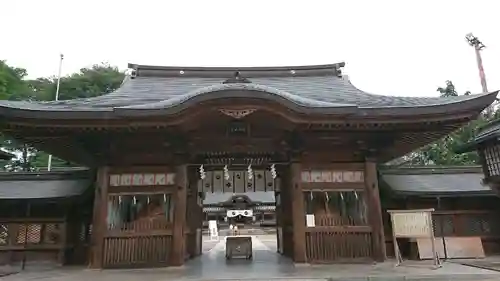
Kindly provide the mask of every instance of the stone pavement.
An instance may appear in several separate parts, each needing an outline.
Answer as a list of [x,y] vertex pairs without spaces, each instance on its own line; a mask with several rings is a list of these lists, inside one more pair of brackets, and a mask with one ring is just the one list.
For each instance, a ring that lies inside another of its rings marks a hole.
[[493,270],[499,272],[500,272],[500,256],[491,256],[481,259],[457,259],[452,262],[456,263],[484,269]]
[[135,281],[139,280],[158,281],[170,280],[189,281],[238,280],[254,281],[261,280],[335,280],[350,281],[373,280],[385,281],[410,280],[442,281],[447,280],[462,281],[487,281],[500,280],[500,273],[453,263],[445,263],[442,268],[434,270],[430,269],[430,264],[425,262],[412,262],[405,266],[395,267],[393,262],[388,262],[376,264],[347,264],[325,265],[304,265],[296,266],[288,259],[276,254],[276,243],[275,236],[263,235],[261,236],[252,236],[254,249],[253,261],[233,259],[227,262],[224,255],[225,248],[224,237],[219,241],[204,241],[204,253],[201,257],[188,262],[185,266],[178,268],[111,270],[94,270],[66,267],[55,270],[51,269],[43,270],[27,270],[21,273],[0,278],[3,281],[27,281],[31,280],[60,281],[66,280],[77,281]]

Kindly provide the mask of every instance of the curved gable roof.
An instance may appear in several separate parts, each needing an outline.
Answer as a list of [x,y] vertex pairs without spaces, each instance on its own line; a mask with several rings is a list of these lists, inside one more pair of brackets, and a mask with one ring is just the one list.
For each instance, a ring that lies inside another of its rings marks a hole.
[[[349,113],[363,115],[395,115],[436,114],[448,111],[481,110],[493,102],[497,93],[492,93],[464,96],[440,98],[396,97],[371,94],[358,89],[347,79],[340,74],[340,69],[344,63],[327,65],[286,67],[254,67],[250,68],[224,67],[167,67],[128,65],[135,70],[133,76],[128,76],[119,89],[112,93],[92,98],[45,102],[0,101],[0,115],[24,117],[49,118],[117,118],[130,115],[147,115],[175,113],[201,101],[224,98],[258,98],[278,102],[296,111],[307,113],[311,112],[323,114]],[[233,79],[235,74],[245,78],[244,80]]]

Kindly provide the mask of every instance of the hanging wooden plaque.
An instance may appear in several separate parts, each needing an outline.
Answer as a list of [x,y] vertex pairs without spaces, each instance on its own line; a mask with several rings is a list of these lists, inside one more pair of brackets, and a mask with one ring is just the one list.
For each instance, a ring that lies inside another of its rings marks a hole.
[[109,176],[109,186],[151,186],[158,185],[156,186],[175,185],[175,173],[159,173],[155,174],[149,173],[136,173],[132,174],[113,174]]
[[301,178],[302,182],[307,183],[364,183],[364,171],[342,171],[320,170],[314,170],[312,171],[301,171]]

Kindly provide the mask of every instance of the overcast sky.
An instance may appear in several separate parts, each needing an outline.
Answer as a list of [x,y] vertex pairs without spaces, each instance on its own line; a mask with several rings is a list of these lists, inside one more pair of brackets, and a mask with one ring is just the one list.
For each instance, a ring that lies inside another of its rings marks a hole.
[[26,68],[32,77],[57,75],[59,53],[64,53],[63,73],[67,74],[94,63],[107,62],[125,70],[129,62],[141,64],[196,66],[270,66],[324,64],[346,61],[345,72],[359,89],[378,94],[408,96],[437,96],[436,87],[444,85],[445,80],[452,80],[460,92],[470,91],[478,94],[481,89],[473,48],[466,43],[464,35],[471,31],[487,45],[482,53],[489,91],[500,89],[500,36],[499,1],[429,0],[410,1],[392,0],[341,1],[331,0],[320,1],[308,0],[250,0],[246,1],[198,0],[135,1],[125,0],[30,0],[3,0],[0,4],[2,31],[0,38],[0,59],[6,59],[11,65]]

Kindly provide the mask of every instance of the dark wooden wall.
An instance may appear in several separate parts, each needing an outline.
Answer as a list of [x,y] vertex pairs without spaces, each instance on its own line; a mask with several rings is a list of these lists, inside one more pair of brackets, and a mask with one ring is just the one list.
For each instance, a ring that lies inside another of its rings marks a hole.
[[20,200],[0,201],[0,211],[1,215],[0,220],[0,264],[14,264],[22,262],[27,263],[42,261],[57,264],[86,264],[88,259],[91,225],[91,208],[92,198],[87,198],[83,195],[76,198],[70,198],[46,200]]

